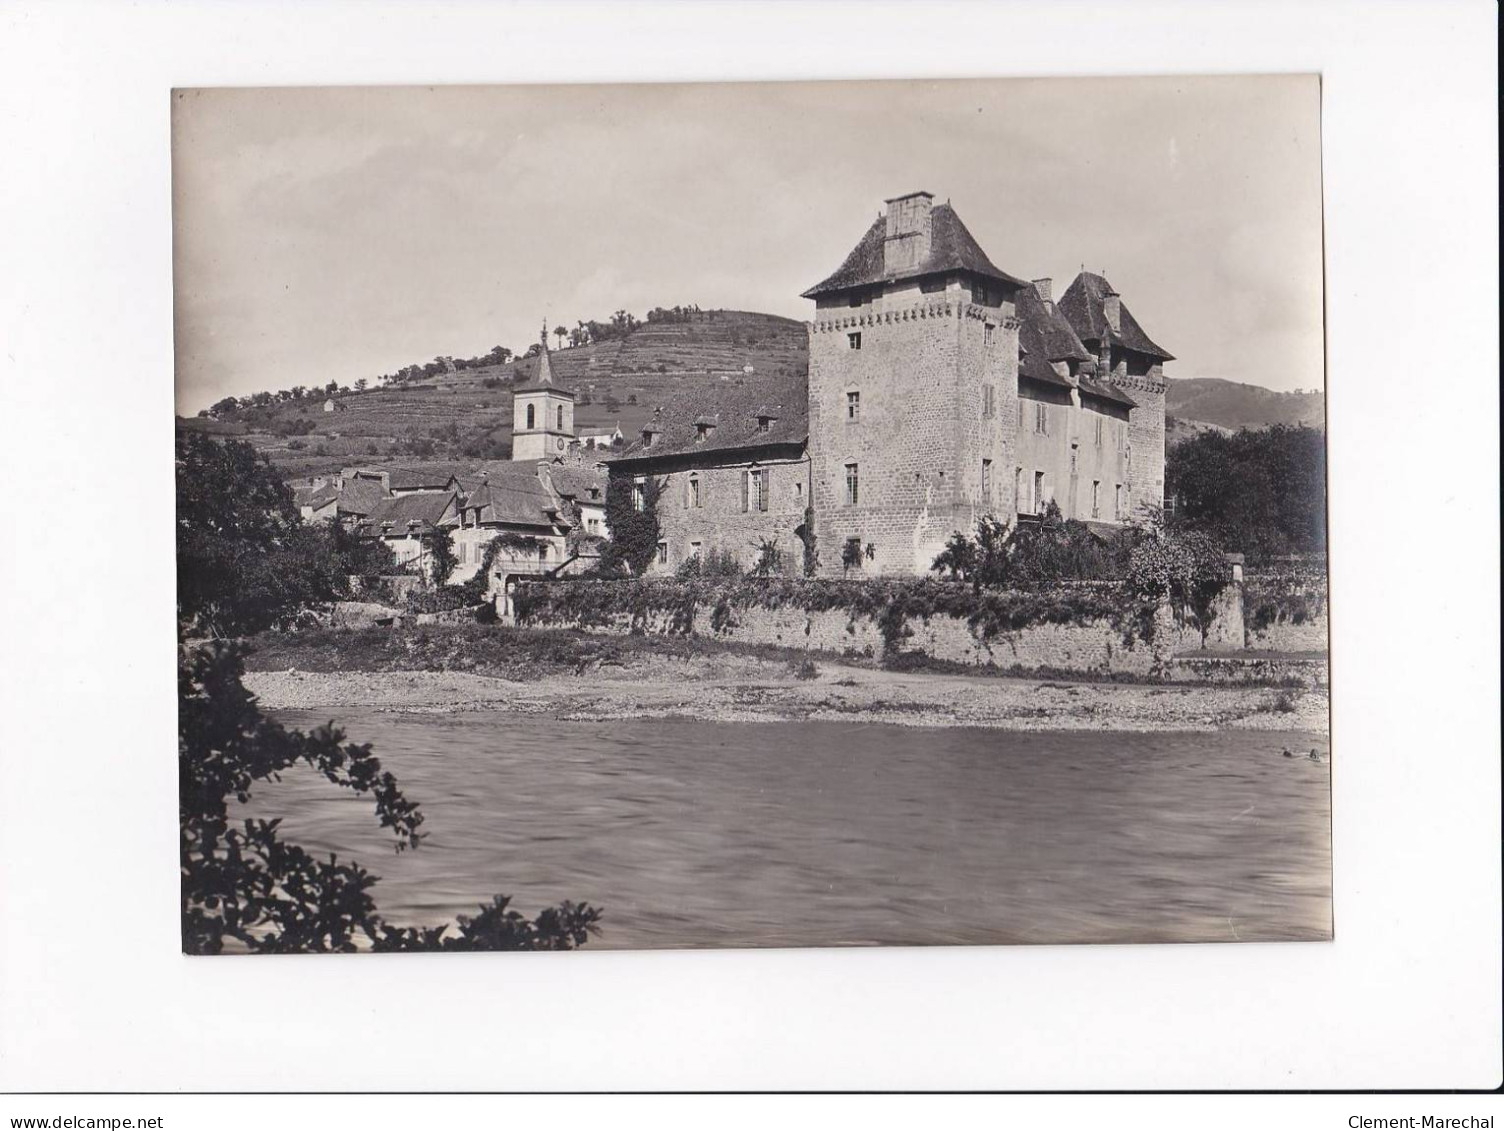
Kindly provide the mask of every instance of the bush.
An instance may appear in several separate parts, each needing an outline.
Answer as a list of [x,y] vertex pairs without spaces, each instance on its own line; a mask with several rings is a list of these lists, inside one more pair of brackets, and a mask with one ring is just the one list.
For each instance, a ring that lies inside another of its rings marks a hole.
[[741,577],[744,571],[738,559],[729,549],[714,546],[710,551],[692,556],[681,563],[675,571],[676,578],[681,581],[699,578],[734,578]]
[[790,674],[795,678],[802,681],[811,681],[819,677],[819,668],[812,659],[806,657],[799,660],[790,662],[789,667]]
[[1131,527],[1105,540],[1080,521],[1063,519],[1057,504],[1051,501],[1037,521],[1021,522],[1014,528],[990,515],[979,519],[974,537],[956,531],[930,567],[954,580],[969,581],[976,588],[1006,588],[1028,590],[1050,589],[1071,581],[1120,581],[1126,573],[1127,556],[1140,533]]

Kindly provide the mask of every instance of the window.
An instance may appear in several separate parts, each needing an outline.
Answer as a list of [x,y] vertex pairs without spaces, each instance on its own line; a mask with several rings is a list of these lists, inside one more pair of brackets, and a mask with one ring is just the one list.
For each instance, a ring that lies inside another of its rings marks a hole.
[[794,495],[796,502],[802,502],[804,497],[804,484],[802,480],[796,480],[793,485],[794,489]]
[[1037,401],[1036,406],[1034,432],[1043,435],[1048,435],[1048,422],[1047,407],[1045,403]]
[[701,484],[698,477],[692,476],[688,481],[687,502],[687,506],[693,508],[698,508],[702,506],[701,497]]
[[752,468],[743,475],[742,511],[747,512],[751,510],[767,511],[769,498],[769,469]]
[[1025,421],[1025,407],[1021,398],[1018,404],[1018,426],[1020,430],[1023,428]]
[[846,419],[849,421],[855,421],[859,419],[860,415],[860,393],[856,391],[848,391],[846,394]]
[[845,465],[846,500],[846,504],[852,506],[858,505],[859,497],[859,485],[858,464],[854,462]]
[[1091,518],[1098,518],[1100,515],[1100,481],[1093,481],[1092,485],[1091,502]]
[[984,458],[981,462],[981,491],[983,504],[990,506],[992,501],[992,461]]
[[667,542],[659,541],[656,547],[656,559],[658,564],[667,564],[668,560],[668,546]]
[[696,426],[697,434],[697,441],[702,442],[709,438],[713,433],[714,429],[714,425],[706,422],[697,422]]
[[1033,481],[1033,500],[1032,511],[1037,514],[1042,512],[1045,500],[1044,496],[1045,488],[1043,471],[1035,471]]
[[692,541],[690,544],[690,558],[696,558],[700,557],[702,549],[702,543],[699,541]]
[[634,480],[632,494],[632,501],[634,510],[638,512],[644,512],[646,502],[645,493],[645,479],[639,479]]
[[992,345],[994,334],[994,326],[990,323],[984,323],[984,345]]
[[563,406],[558,406],[556,412],[556,429],[560,431],[564,431],[564,410]]
[[657,433],[651,429],[644,429],[642,433],[643,443],[644,448],[651,448],[655,442]]
[[757,419],[757,432],[761,433],[765,433],[769,431],[772,418],[766,415],[759,415]]
[[982,385],[982,419],[989,419],[993,417],[995,412],[994,393],[994,387],[990,382]]
[[860,350],[862,347],[862,334],[859,332],[852,332],[847,334],[849,348],[855,350]]
[[1015,469],[1015,482],[1014,486],[1015,508],[1017,512],[1022,513],[1024,508],[1024,500],[1022,494],[1022,475],[1023,469],[1019,467]]
[[1122,515],[1122,502],[1123,488],[1121,484],[1115,486],[1113,517],[1116,519]]
[[526,406],[526,422],[525,427],[530,430],[535,427],[535,406],[531,404]]
[[1103,444],[1104,434],[1104,418],[1098,415],[1095,420],[1095,445],[1100,448]]
[[596,518],[589,518],[586,522],[586,526],[587,532],[594,534],[598,533],[600,528],[600,521]]
[[458,557],[461,564],[468,563],[469,557],[469,543],[461,542],[459,546],[459,553]]

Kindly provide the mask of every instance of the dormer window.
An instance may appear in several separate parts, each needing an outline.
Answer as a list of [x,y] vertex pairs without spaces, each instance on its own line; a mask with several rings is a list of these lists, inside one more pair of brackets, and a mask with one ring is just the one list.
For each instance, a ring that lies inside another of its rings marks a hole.
[[773,417],[766,415],[759,415],[757,418],[757,426],[756,431],[760,433],[765,433],[769,431]]
[[641,434],[644,449],[653,447],[656,439],[657,433],[651,429],[644,429]]
[[714,423],[702,420],[696,422],[696,438],[698,442],[703,442],[713,435],[715,428]]

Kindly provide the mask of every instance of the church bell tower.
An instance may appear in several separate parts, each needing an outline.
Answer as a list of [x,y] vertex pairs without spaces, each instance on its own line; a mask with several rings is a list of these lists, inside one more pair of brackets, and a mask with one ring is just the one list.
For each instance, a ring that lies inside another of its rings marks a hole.
[[554,384],[547,340],[547,324],[545,320],[541,335],[537,369],[533,379],[515,388],[513,393],[514,411],[512,456],[513,461],[529,461],[563,457],[575,438],[574,413],[575,393]]

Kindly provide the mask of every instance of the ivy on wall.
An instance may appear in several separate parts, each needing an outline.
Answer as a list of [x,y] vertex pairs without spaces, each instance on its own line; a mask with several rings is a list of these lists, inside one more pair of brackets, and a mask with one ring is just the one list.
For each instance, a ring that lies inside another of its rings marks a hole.
[[853,620],[866,617],[880,628],[887,660],[895,659],[912,633],[911,623],[945,615],[965,622],[974,636],[984,642],[1042,624],[1082,625],[1107,622],[1122,634],[1125,642],[1152,640],[1155,612],[1161,603],[1118,585],[1069,586],[1045,591],[978,590],[967,584],[929,579],[824,580],[744,577],[740,578],[639,579],[619,581],[532,582],[517,587],[513,607],[520,624],[603,627],[627,620],[634,632],[644,631],[652,620],[666,618],[671,633],[692,633],[699,608],[709,608],[711,632],[727,631],[744,611],[794,608],[812,614],[842,610]]

